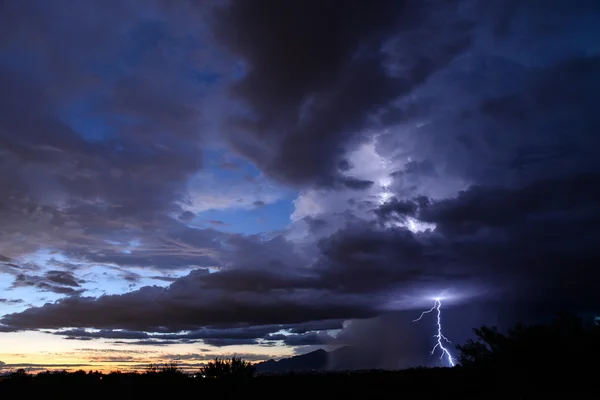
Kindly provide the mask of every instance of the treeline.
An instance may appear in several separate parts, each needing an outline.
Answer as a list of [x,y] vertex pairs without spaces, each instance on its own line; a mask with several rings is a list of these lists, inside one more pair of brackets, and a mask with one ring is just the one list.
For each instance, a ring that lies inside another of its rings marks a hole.
[[226,379],[240,381],[247,380],[255,376],[256,370],[251,363],[234,356],[228,359],[216,358],[194,372],[186,372],[175,363],[159,364],[150,364],[144,372],[129,372],[115,371],[108,373],[103,373],[96,371],[87,372],[80,370],[74,372],[60,371],[46,371],[35,374],[30,374],[24,369],[19,369],[7,375],[4,379],[3,383],[57,383],[61,382],[107,384],[116,383],[185,382],[221,380]]

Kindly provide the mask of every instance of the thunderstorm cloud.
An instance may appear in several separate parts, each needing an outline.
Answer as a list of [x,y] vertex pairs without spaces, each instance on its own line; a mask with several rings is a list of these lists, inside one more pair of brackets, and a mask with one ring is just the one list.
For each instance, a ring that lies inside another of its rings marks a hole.
[[428,356],[432,325],[411,323],[437,297],[444,297],[449,337],[460,344],[480,323],[502,324],[545,317],[559,310],[596,313],[600,255],[600,113],[600,7],[595,0],[515,1],[447,0],[354,1],[272,0],[214,2],[5,0],[0,6],[0,286],[0,332],[8,336],[33,330],[69,340],[163,346],[199,343],[211,348],[242,346],[253,349],[283,346],[297,351],[348,344],[370,349],[367,364],[393,368],[438,362]]

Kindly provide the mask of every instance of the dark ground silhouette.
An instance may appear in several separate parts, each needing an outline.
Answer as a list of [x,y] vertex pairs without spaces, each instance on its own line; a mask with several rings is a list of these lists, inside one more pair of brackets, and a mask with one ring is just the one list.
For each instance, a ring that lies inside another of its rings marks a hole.
[[586,321],[565,314],[546,325],[517,325],[503,334],[493,327],[484,326],[475,330],[476,338],[458,346],[460,365],[453,368],[419,368],[397,371],[385,371],[381,370],[324,372],[306,371],[281,374],[257,374],[254,366],[240,359],[215,360],[194,373],[183,372],[174,365],[151,366],[143,373],[115,372],[107,374],[96,372],[44,372],[34,375],[19,369],[0,382],[0,398],[9,399],[37,395],[47,398],[71,398],[95,395],[123,398],[152,398],[174,395],[217,393],[221,396],[259,396],[263,398],[294,396],[317,396],[328,395],[356,397],[398,397],[405,393],[412,393],[422,398],[453,395],[469,398],[494,398],[498,396],[514,398],[527,398],[549,392],[584,393],[594,394],[597,390],[596,375],[598,357],[600,353],[600,326],[593,321]]

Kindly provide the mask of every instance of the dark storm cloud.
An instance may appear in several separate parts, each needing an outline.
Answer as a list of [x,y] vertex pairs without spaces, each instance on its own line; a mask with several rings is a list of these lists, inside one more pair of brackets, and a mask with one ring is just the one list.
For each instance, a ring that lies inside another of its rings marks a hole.
[[14,276],[24,273],[31,274],[39,273],[42,269],[40,265],[33,263],[22,263],[18,264],[11,262],[0,262],[0,271]]
[[285,345],[292,346],[307,346],[324,345],[331,344],[335,339],[331,336],[323,333],[311,332],[306,333],[292,335],[276,334],[265,337],[265,340],[274,341],[282,341]]
[[281,327],[276,325],[266,325],[264,326],[250,326],[238,328],[233,327],[221,329],[217,328],[205,328],[181,334],[171,334],[161,335],[160,337],[164,339],[233,339],[231,340],[240,339],[254,339],[259,338],[267,334],[281,329]]
[[374,183],[373,181],[363,180],[362,180],[355,178],[342,178],[341,181],[342,185],[350,189],[358,190],[370,188]]
[[192,75],[202,68],[192,56],[197,50],[198,42],[182,40],[194,32],[180,23],[185,18],[180,7],[160,8],[158,1],[137,5],[115,2],[81,2],[66,0],[55,5],[42,1],[12,1],[4,1],[1,11],[0,72],[0,185],[3,194],[0,200],[1,242],[11,253],[4,256],[17,256],[42,247],[84,250],[98,249],[104,238],[119,241],[118,236],[151,234],[160,226],[158,218],[168,212],[181,213],[176,203],[183,199],[185,180],[202,166],[199,93],[206,92],[207,86]]
[[[172,283],[168,288],[148,287],[122,295],[103,296],[97,299],[87,297],[69,298],[18,314],[7,315],[1,320],[4,324],[24,328],[59,328],[63,326],[121,329],[155,332],[165,329],[172,331],[195,330],[202,326],[246,323],[256,325],[281,324],[300,324],[307,321],[371,317],[381,310],[386,299],[375,300],[372,296],[395,287],[409,286],[434,276],[450,279],[464,276],[434,264],[444,261],[439,249],[428,244],[443,241],[433,238],[416,236],[405,229],[378,231],[374,225],[368,225],[349,228],[323,241],[321,259],[314,265],[306,265],[307,260],[299,256],[294,257],[294,248],[283,238],[277,237],[268,242],[242,237],[228,241],[232,266],[211,274],[204,270],[196,270]],[[75,314],[77,325],[73,326]],[[155,307],[146,307],[151,302]]]
[[[146,339],[150,343],[158,341],[166,343],[191,343],[201,341],[207,344],[217,346],[216,342],[221,346],[237,344],[258,344],[258,339],[271,340],[283,340],[284,337],[293,338],[309,337],[311,333],[318,331],[342,328],[342,320],[325,320],[323,321],[313,321],[297,324],[276,324],[253,326],[214,328],[202,328],[198,330],[174,333],[168,333],[150,334],[146,332],[121,330],[103,329],[96,331],[90,331],[82,328],[56,331],[52,334],[62,336],[66,339],[76,340],[105,339],[138,339],[135,343],[139,343],[139,339]],[[275,334],[281,330],[289,332],[287,335]]]
[[116,341],[112,342],[113,344],[124,345],[131,345],[152,346],[166,346],[174,344],[174,342],[172,341],[166,340],[168,341],[156,340],[149,339],[147,340],[125,341]]
[[160,276],[153,276],[149,278],[151,279],[158,280],[168,282],[174,282],[177,278],[172,277]]
[[308,226],[309,230],[311,233],[316,232],[321,229],[325,227],[327,223],[324,219],[321,219],[309,217],[305,217],[303,220]]
[[[473,187],[456,198],[430,202],[422,201],[417,217],[437,224],[436,231],[414,234],[404,228],[379,228],[373,224],[361,224],[344,229],[321,242],[321,258],[311,267],[292,266],[290,258],[279,260],[265,248],[264,260],[280,270],[236,267],[210,274],[200,270],[177,280],[168,288],[148,287],[123,295],[106,296],[96,299],[83,297],[71,298],[3,317],[2,324],[23,329],[58,328],[72,324],[75,319],[80,327],[119,328],[143,331],[155,331],[162,327],[172,330],[192,330],[204,325],[245,323],[257,324],[291,324],[330,318],[357,318],[374,316],[384,308],[389,298],[379,296],[390,291],[430,290],[482,284],[499,290],[483,295],[492,298],[502,292],[514,301],[528,302],[531,306],[521,305],[521,312],[529,306],[532,313],[541,308],[555,306],[558,300],[566,306],[595,306],[593,282],[598,278],[593,267],[600,259],[597,249],[599,213],[596,189],[600,183],[599,175],[585,175],[575,179],[546,181],[516,188]],[[238,255],[250,254],[251,249],[265,245],[239,238]],[[286,242],[274,240],[273,247],[285,251]],[[229,338],[222,332],[217,338]],[[150,302],[156,306],[145,307]]]
[[13,327],[6,326],[2,324],[0,324],[0,333],[4,333],[13,332],[19,331],[19,329],[11,328]]
[[375,210],[375,214],[382,220],[387,221],[393,218],[397,218],[401,219],[406,216],[414,216],[418,208],[417,202],[412,200],[404,200],[400,201],[395,196]]
[[[207,275],[193,273],[177,280],[168,288],[148,287],[123,295],[104,296],[97,299],[88,297],[70,298],[34,309],[30,309],[23,314],[11,314],[3,317],[2,322],[7,325],[55,329],[63,326],[92,327],[158,332],[165,328],[171,331],[192,330],[208,325],[233,325],[241,323],[261,324],[294,324],[312,320],[357,317],[373,314],[372,307],[366,299],[355,299],[350,295],[337,295],[316,289],[304,288],[305,284],[299,284],[295,277],[277,277],[261,287],[265,274],[256,277],[256,281],[241,286],[241,281],[233,280],[229,288],[226,280],[216,287],[210,278],[221,273]],[[160,306],[150,309],[145,306],[150,302]],[[107,307],[114,311],[106,313]],[[76,323],[73,315],[78,315]]]
[[259,342],[255,339],[234,339],[224,338],[226,339],[218,338],[213,339],[203,339],[203,342],[207,345],[218,347],[232,346],[237,345],[255,345]]
[[20,299],[12,299],[0,298],[0,303],[5,304],[13,305],[18,304],[24,303],[24,300]]
[[[232,250],[231,261],[236,261],[235,267],[210,274],[205,270],[196,270],[186,277],[175,280],[168,289],[156,287],[146,287],[122,296],[105,296],[99,299],[83,298],[58,306],[70,308],[74,306],[73,313],[62,321],[51,322],[53,316],[41,324],[48,328],[58,328],[62,326],[85,327],[97,326],[105,329],[118,328],[142,331],[158,331],[161,326],[173,331],[197,329],[204,325],[227,324],[246,322],[255,324],[286,323],[299,323],[312,320],[342,318],[369,313],[370,306],[351,298],[336,297],[330,298],[330,294],[318,289],[313,289],[314,283],[309,271],[298,269],[302,262],[299,258],[296,262],[292,256],[290,244],[281,238],[275,238],[268,244],[257,239],[238,237],[229,241],[228,246]],[[96,307],[101,302],[114,304],[114,312],[108,313],[101,311],[91,314],[86,311],[82,318],[90,318],[94,320],[77,326],[72,325],[72,316],[89,307]],[[149,302],[162,305],[151,310],[149,315],[142,311]],[[271,302],[278,297],[280,309],[274,309]],[[262,310],[258,303],[266,306]],[[128,314],[119,317],[118,313]],[[273,270],[279,266],[280,271]],[[43,310],[39,315],[46,314]]]
[[600,306],[594,293],[593,282],[600,278],[593,266],[600,260],[600,255],[597,244],[600,239],[600,233],[597,228],[600,221],[599,197],[595,189],[600,183],[600,174],[584,174],[566,178],[535,182],[524,187],[503,189],[484,187],[473,187],[456,199],[443,201],[424,211],[424,217],[436,221],[439,232],[447,238],[453,250],[453,256],[474,268],[484,265],[487,275],[507,277],[513,281],[515,291],[514,296],[550,307],[562,306],[571,309],[591,311]]
[[322,321],[311,321],[300,324],[297,324],[288,331],[293,334],[302,334],[314,331],[335,330],[343,328],[343,320],[324,320]]
[[14,275],[14,280],[9,289],[24,287],[35,287],[42,291],[47,291],[59,294],[72,295],[79,294],[83,291],[80,284],[86,282],[76,278],[69,272],[63,271],[51,270],[46,272],[42,275],[35,275],[22,272],[19,272]]
[[82,340],[103,338],[106,339],[145,339],[167,341],[174,343],[181,342],[185,343],[207,339],[253,339],[261,336],[276,329],[271,326],[265,327],[251,327],[243,329],[236,328],[226,329],[204,329],[196,331],[182,333],[172,334],[151,335],[146,332],[121,330],[104,329],[97,331],[89,331],[85,329],[74,329],[54,332],[55,335],[63,336],[68,339],[75,339]]
[[48,281],[61,285],[66,286],[78,287],[79,285],[85,281],[77,280],[70,272],[54,270],[50,270],[45,273],[45,276]]
[[[440,1],[428,8],[420,1],[290,1],[282,2],[265,0],[256,2],[233,1],[219,12],[214,23],[216,34],[223,44],[245,60],[247,70],[244,76],[233,88],[232,94],[246,104],[250,114],[238,118],[232,140],[235,147],[273,176],[295,184],[306,183],[330,184],[341,177],[336,172],[346,141],[368,124],[368,119],[402,94],[406,94],[449,61],[468,45],[471,22],[463,19],[453,1]],[[346,185],[355,186],[359,181],[346,181]],[[397,38],[403,36],[409,40],[405,43]]]
[[66,338],[70,338],[82,340],[97,338],[116,339],[145,339],[150,336],[145,332],[125,331],[103,330],[94,332],[83,329],[72,329],[70,330],[56,332],[55,334],[63,336]]
[[314,267],[320,277],[315,284],[332,291],[343,293],[363,294],[380,292],[385,289],[400,288],[408,288],[412,284],[425,284],[425,280],[434,278],[441,281],[463,278],[470,278],[459,271],[446,269],[447,257],[444,250],[446,244],[442,238],[432,234],[415,235],[406,228],[379,229],[372,225],[363,222],[341,230],[320,242],[322,257]]
[[[436,289],[467,282],[493,284],[515,302],[522,301],[520,313],[528,309],[533,313],[554,307],[559,303],[566,307],[596,307],[594,283],[598,277],[593,267],[599,261],[597,225],[600,221],[596,188],[600,182],[596,174],[573,179],[542,182],[520,188],[500,188],[474,187],[454,199],[432,202],[419,211],[419,217],[438,224],[435,232],[414,234],[403,228],[385,229],[353,227],[339,232],[322,243],[323,259],[309,270],[289,270],[284,274],[255,270],[245,272],[234,269],[211,274],[193,273],[174,282],[168,289],[147,287],[124,295],[98,298],[69,298],[43,307],[5,316],[2,320],[3,324],[20,328],[54,328],[72,324],[74,314],[82,327],[139,329],[151,331],[161,325],[177,331],[205,325],[240,323],[240,315],[250,324],[291,323],[329,318],[358,318],[376,314],[382,305],[374,296],[387,290],[419,287]],[[260,331],[234,338],[259,337]],[[223,332],[215,336],[221,339],[233,338]],[[160,307],[146,308],[145,304],[150,301]]]

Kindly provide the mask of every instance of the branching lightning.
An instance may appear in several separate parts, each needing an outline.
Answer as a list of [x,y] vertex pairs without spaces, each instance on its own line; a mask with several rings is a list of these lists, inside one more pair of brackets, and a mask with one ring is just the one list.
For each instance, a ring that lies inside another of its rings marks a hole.
[[441,299],[437,298],[432,308],[426,311],[422,312],[419,318],[412,321],[417,322],[426,314],[436,311],[437,315],[437,334],[433,335],[436,338],[437,342],[431,351],[432,356],[437,348],[441,349],[442,353],[439,359],[441,359],[446,355],[450,366],[454,367],[455,365],[454,361],[449,351],[443,346],[443,342],[451,343],[442,333],[441,310]]

